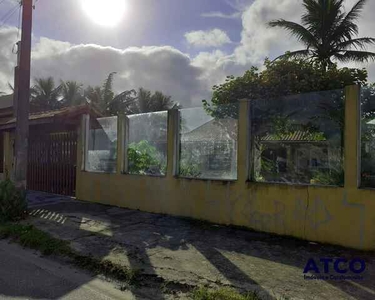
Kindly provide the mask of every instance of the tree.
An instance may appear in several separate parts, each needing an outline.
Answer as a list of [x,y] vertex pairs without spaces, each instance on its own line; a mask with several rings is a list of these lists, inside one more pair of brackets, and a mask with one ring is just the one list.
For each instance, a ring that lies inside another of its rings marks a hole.
[[71,106],[83,104],[85,101],[85,99],[82,94],[82,84],[79,83],[75,81],[61,81],[61,89],[62,101],[64,106]]
[[35,112],[51,110],[57,109],[62,106],[61,96],[61,92],[62,86],[60,85],[56,87],[54,79],[51,77],[46,78],[39,78],[35,79],[35,85],[31,89],[31,96],[30,111]]
[[227,116],[231,116],[237,118],[237,111],[233,110],[228,104],[236,104],[241,99],[246,99],[255,100],[262,99],[264,100],[298,94],[307,93],[314,91],[321,91],[341,89],[349,85],[357,84],[366,85],[368,73],[365,69],[338,68],[334,65],[322,75],[319,64],[301,59],[289,59],[285,57],[276,61],[272,62],[266,58],[263,72],[254,66],[241,77],[228,76],[226,82],[213,87],[213,96],[210,104],[204,99],[203,104],[206,110],[214,117],[218,118]]
[[367,1],[368,0],[359,0],[348,13],[344,13],[344,0],[303,0],[303,4],[305,8],[306,12],[302,17],[302,25],[282,19],[274,20],[268,24],[272,27],[278,27],[286,29],[302,43],[307,47],[301,50],[286,53],[278,58],[309,58],[319,63],[325,71],[330,67],[334,66],[333,60],[341,62],[367,62],[371,60],[375,60],[375,53],[366,51],[366,46],[375,44],[375,39],[370,37],[356,38],[358,34],[358,27],[356,23]]
[[114,98],[115,93],[113,91],[113,80],[116,73],[117,72],[113,72],[108,75],[108,76],[101,87],[99,86],[93,87],[89,86],[85,89],[84,96],[99,107],[104,113],[108,113],[108,108],[110,104]]
[[174,107],[179,108],[180,106],[173,101],[170,96],[164,95],[161,91],[156,91],[153,95],[151,91],[141,88],[138,90],[137,97],[132,101],[128,101],[126,111],[129,114],[136,114],[153,112],[162,111],[168,110]]
[[108,106],[108,114],[111,115],[127,114],[132,113],[131,109],[130,109],[137,100],[137,92],[134,90],[127,90],[115,96]]
[[[288,161],[288,177],[283,177],[274,172],[278,161],[267,161],[267,148],[262,141],[266,137],[275,140],[282,140],[281,136],[287,136],[299,132],[309,136],[310,140],[318,141],[326,139],[333,142],[329,148],[337,154],[331,155],[330,162],[329,175],[336,180],[336,184],[341,184],[342,172],[342,152],[344,109],[343,88],[348,85],[359,84],[365,85],[367,81],[367,70],[361,69],[338,68],[334,65],[322,74],[320,64],[300,59],[291,59],[283,58],[273,62],[266,60],[262,71],[254,67],[240,77],[229,76],[225,83],[214,87],[213,95],[211,103],[204,101],[204,106],[207,112],[216,119],[231,118],[238,119],[238,100],[243,99],[255,100],[251,104],[251,143],[253,151],[253,176],[259,180],[264,176],[269,180],[283,180],[307,182],[313,178],[318,182],[323,182],[328,175],[319,173],[315,179],[313,174],[307,173],[303,176],[291,172],[295,169],[292,159]],[[316,93],[302,96],[295,96],[301,94],[307,94],[312,92]],[[277,144],[283,149],[283,142]],[[330,91],[327,93],[318,93],[320,91]],[[314,103],[308,99],[314,99]]]

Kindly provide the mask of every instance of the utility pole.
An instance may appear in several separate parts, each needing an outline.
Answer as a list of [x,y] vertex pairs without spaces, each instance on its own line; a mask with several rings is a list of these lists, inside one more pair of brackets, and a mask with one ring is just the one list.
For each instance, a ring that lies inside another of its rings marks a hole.
[[15,150],[14,180],[17,187],[26,188],[27,169],[28,157],[29,122],[29,110],[30,88],[31,47],[32,25],[33,0],[22,0],[22,29],[19,65],[18,74],[18,96],[16,100],[16,127]]

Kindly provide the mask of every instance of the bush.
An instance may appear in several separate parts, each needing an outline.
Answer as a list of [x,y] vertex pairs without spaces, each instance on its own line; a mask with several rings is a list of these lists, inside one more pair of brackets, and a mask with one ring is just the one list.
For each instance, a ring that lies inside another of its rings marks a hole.
[[345,175],[343,170],[330,170],[328,171],[319,171],[315,172],[313,179],[311,181],[312,184],[328,185],[335,186],[343,186],[344,184],[344,177]]
[[16,221],[21,219],[26,216],[27,206],[26,194],[24,190],[17,189],[13,182],[9,180],[5,180],[0,183],[0,222],[12,221]]
[[129,146],[128,151],[129,169],[129,173],[133,174],[148,175],[164,175],[166,171],[166,167],[165,163],[163,164],[162,160],[158,151],[156,147],[152,146],[148,141],[143,140],[138,143],[131,143]]
[[197,178],[201,176],[201,172],[199,166],[196,164],[189,162],[191,163],[185,163],[181,162],[179,170],[179,176],[184,177],[193,178]]

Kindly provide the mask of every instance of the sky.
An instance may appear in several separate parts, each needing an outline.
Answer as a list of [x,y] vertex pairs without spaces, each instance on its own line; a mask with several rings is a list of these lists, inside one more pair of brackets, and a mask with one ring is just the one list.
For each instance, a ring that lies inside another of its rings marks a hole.
[[[301,0],[104,0],[36,0],[34,13],[32,63],[32,78],[53,76],[57,83],[61,80],[75,80],[85,85],[101,85],[110,72],[116,72],[114,87],[116,92],[143,87],[152,91],[160,90],[185,107],[201,106],[201,99],[210,99],[213,85],[224,82],[227,75],[241,75],[252,66],[261,66],[266,57],[273,59],[288,50],[296,50],[302,47],[289,34],[279,29],[269,28],[267,22],[280,18],[299,22],[303,9]],[[17,4],[16,0],[0,0],[0,91],[9,92],[8,83],[13,83],[13,73],[16,57],[12,52],[13,45],[19,38],[19,17],[18,10],[3,24],[3,16]],[[372,15],[375,10],[375,1],[369,0],[359,23],[361,36],[375,36],[375,20]],[[365,67],[369,69],[370,80],[375,81],[375,63],[366,65],[349,65],[353,67]],[[346,4],[348,8],[355,4],[356,0],[347,0]]]

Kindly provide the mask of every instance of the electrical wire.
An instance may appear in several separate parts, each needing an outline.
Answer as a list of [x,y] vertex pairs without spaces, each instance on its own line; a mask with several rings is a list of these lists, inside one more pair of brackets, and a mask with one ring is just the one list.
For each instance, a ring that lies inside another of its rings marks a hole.
[[[21,9],[19,9],[18,22],[18,27],[17,38],[18,40],[20,36],[21,24]],[[20,2],[20,7],[22,6],[22,2]]]
[[20,9],[20,4],[18,4],[12,8],[4,15],[3,16],[1,20],[0,18],[0,28],[5,25],[5,22],[11,18],[14,14],[15,12],[16,14],[17,9]]

